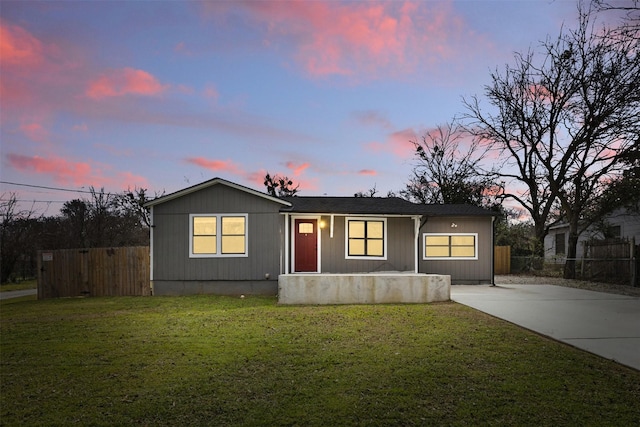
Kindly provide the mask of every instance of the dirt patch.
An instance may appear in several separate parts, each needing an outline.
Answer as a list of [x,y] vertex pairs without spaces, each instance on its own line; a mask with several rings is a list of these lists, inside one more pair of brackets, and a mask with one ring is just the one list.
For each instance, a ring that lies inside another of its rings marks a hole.
[[640,297],[640,287],[633,287],[626,285],[620,285],[598,282],[593,282],[578,280],[571,280],[558,277],[531,276],[525,275],[495,275],[495,282],[497,285],[510,284],[525,284],[529,285],[533,284],[562,286],[589,290],[608,293],[631,296],[636,297]]

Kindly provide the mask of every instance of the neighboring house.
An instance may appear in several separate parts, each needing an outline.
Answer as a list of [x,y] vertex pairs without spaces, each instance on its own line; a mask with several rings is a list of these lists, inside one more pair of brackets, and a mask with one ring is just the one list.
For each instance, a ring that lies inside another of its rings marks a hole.
[[451,283],[493,283],[493,213],[478,207],[466,205],[419,205],[399,198],[299,197],[279,198],[218,178],[207,181],[146,203],[151,210],[151,272],[154,294],[277,294],[279,276],[294,273],[343,273],[360,274],[388,272],[443,274],[451,276]]
[[[640,244],[640,214],[624,209],[618,209],[604,219],[608,230],[608,237],[627,239],[635,239],[636,244]],[[565,223],[561,222],[550,227],[549,232],[544,241],[545,255],[545,260],[549,262],[564,263],[568,244],[569,225]],[[601,230],[594,225],[586,230],[579,236],[576,257],[578,260],[584,258],[584,243],[589,240],[605,238]]]

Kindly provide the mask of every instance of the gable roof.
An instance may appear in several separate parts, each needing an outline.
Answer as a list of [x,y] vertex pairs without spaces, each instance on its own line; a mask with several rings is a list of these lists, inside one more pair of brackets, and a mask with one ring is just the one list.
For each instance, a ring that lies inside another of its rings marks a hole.
[[329,197],[325,196],[311,197],[300,196],[286,197],[276,197],[217,177],[212,179],[158,198],[145,203],[144,207],[151,207],[201,190],[216,185],[223,185],[283,205],[280,212],[323,214],[388,215],[422,215],[434,217],[439,216],[497,216],[494,212],[473,205],[455,204],[417,204],[398,197]]
[[476,206],[456,204],[452,205],[439,204],[427,205],[413,203],[404,199],[396,197],[305,197],[296,196],[282,198],[291,204],[290,206],[281,208],[281,212],[302,213],[322,213],[345,214],[378,215],[415,215],[438,216],[496,216],[493,212]]
[[216,185],[222,185],[242,191],[249,194],[254,195],[285,206],[290,206],[290,203],[283,199],[275,197],[229,181],[217,177],[210,180],[195,185],[155,199],[145,203],[144,207],[150,207],[178,198],[201,190]]

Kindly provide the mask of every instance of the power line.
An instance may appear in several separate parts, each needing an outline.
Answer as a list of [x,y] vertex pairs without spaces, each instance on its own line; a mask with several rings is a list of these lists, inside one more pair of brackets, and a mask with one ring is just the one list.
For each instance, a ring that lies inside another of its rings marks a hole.
[[91,194],[91,191],[81,190],[69,189],[53,187],[44,186],[19,183],[4,181],[0,181],[1,184],[20,186],[35,188],[45,189],[59,191],[71,192],[75,192]]
[[[56,200],[43,200],[23,199],[15,199],[16,202],[20,202],[31,203],[31,202],[36,203],[65,203],[68,201]],[[10,199],[4,199],[0,198],[1,203],[2,202],[7,202],[12,200]]]
[[[38,185],[33,185],[29,184],[19,183],[4,181],[0,181],[0,184],[3,184],[19,186],[43,189],[59,191],[79,193],[89,194],[93,194],[93,191],[74,189],[68,189],[55,187],[51,187]],[[107,193],[109,192],[101,194],[110,195],[117,195],[117,193]]]

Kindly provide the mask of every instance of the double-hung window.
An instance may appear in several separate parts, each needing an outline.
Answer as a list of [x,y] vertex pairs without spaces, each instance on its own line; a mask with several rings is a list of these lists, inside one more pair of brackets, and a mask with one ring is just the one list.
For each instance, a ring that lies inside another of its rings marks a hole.
[[424,233],[424,252],[423,259],[428,260],[451,260],[455,259],[462,260],[478,260],[478,253],[477,242],[478,238],[477,233],[470,233],[466,234],[460,233],[449,234],[445,233]]
[[247,256],[247,214],[193,214],[189,216],[190,222],[189,231],[190,229],[190,257],[240,257]]
[[361,218],[347,217],[345,226],[346,230],[346,259],[386,259],[386,250],[387,234],[386,219],[382,218]]

